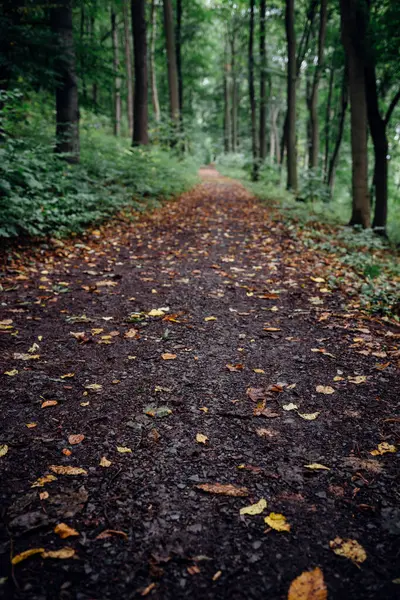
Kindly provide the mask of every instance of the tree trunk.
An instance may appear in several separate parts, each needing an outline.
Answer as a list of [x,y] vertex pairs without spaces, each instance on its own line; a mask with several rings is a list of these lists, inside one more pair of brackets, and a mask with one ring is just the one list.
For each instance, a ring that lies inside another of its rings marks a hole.
[[228,41],[226,41],[225,48],[224,73],[224,149],[225,153],[229,153],[231,150],[231,120],[230,97],[230,73],[229,54],[229,50]]
[[113,50],[113,59],[114,81],[114,135],[119,136],[121,132],[121,78],[119,72],[120,68],[119,51],[118,31],[116,21],[116,15],[113,9],[111,15],[112,46]]
[[351,135],[352,157],[352,216],[349,225],[360,225],[365,228],[370,227],[370,205],[368,185],[368,157],[367,134],[367,107],[365,87],[365,66],[360,47],[365,39],[365,9],[364,0],[340,0],[342,36],[344,47],[348,58],[349,80],[349,90],[351,110]]
[[254,77],[254,54],[253,50],[254,46],[254,18],[255,0],[250,0],[250,20],[249,43],[248,55],[249,71],[249,93],[251,113],[251,126],[252,148],[253,163],[252,176],[253,181],[257,181],[258,177],[258,163],[257,140],[257,128],[256,103]]
[[[331,124],[332,103],[333,95],[334,84],[335,74],[335,70],[333,66],[331,66],[330,71],[328,87],[328,95],[326,107],[325,120],[325,129],[324,133],[325,139],[324,164],[324,173],[325,181],[327,181],[328,175],[329,156],[330,148]],[[346,85],[347,87],[347,80]]]
[[182,14],[183,16],[182,0],[177,0],[176,7],[177,20],[176,29],[176,56],[178,79],[179,101],[180,116],[182,120],[183,108],[183,86],[182,63],[182,55],[181,51],[182,43]]
[[86,21],[85,8],[83,4],[81,8],[80,21],[80,46],[81,50],[80,55],[80,66],[82,85],[82,91],[85,104],[87,100],[87,89],[85,73],[86,69],[84,52],[82,51],[85,45],[85,36],[86,32],[85,29]]
[[345,122],[348,103],[348,71],[346,66],[344,71],[341,94],[341,104],[339,116],[339,123],[335,146],[331,157],[329,163],[327,174],[327,184],[330,190],[332,196],[334,186],[335,176],[338,159],[343,136]]
[[132,29],[133,33],[135,73],[134,115],[133,146],[149,144],[148,129],[148,82],[147,59],[146,17],[146,0],[131,0]]
[[318,101],[319,85],[324,59],[324,50],[326,37],[327,21],[327,4],[328,0],[321,0],[320,7],[319,36],[318,34],[318,57],[313,79],[309,104],[310,116],[310,160],[309,167],[313,169],[318,168],[319,156],[319,131],[318,108]]
[[267,102],[266,93],[266,71],[267,67],[266,54],[266,0],[261,0],[260,5],[260,54],[260,106],[259,139],[259,149],[260,161],[265,161],[267,151],[266,136],[266,100]]
[[73,35],[72,0],[53,0],[51,12],[51,28],[56,37],[57,45],[57,55],[55,61],[56,83],[56,143],[55,152],[64,154],[67,161],[73,163],[78,163],[80,154],[79,123],[78,88],[77,83],[75,53]]
[[127,111],[129,131],[131,136],[133,135],[133,93],[133,80],[132,59],[131,42],[129,14],[129,0],[123,0],[123,10],[124,32],[125,65],[126,71],[127,95]]
[[294,0],[286,0],[285,22],[287,42],[288,57],[287,78],[287,134],[286,138],[287,142],[287,189],[296,194],[298,185],[297,178],[296,118],[296,41],[294,23]]
[[[172,4],[171,0],[163,0],[164,12],[164,22],[166,42],[166,48],[168,68],[168,78],[170,105],[170,115],[175,130],[173,133],[173,138],[175,138],[177,131],[177,126],[179,122],[180,115],[179,104],[179,93],[178,76],[176,56],[174,25]],[[171,142],[176,143],[175,139]]]
[[236,34],[233,30],[230,41],[231,47],[231,71],[232,75],[231,96],[232,100],[231,121],[231,144],[232,152],[236,152],[238,144],[238,84],[236,70]]
[[161,118],[160,106],[159,102],[157,82],[155,64],[155,49],[156,39],[157,23],[156,0],[152,0],[151,9],[151,20],[152,26],[151,30],[150,51],[150,62],[151,80],[152,98],[152,102],[154,113],[155,118],[157,122],[160,122]]

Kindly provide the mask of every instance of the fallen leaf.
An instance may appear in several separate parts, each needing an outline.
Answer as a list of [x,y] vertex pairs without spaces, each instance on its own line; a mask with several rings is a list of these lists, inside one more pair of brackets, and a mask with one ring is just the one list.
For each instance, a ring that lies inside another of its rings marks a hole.
[[158,429],[153,428],[149,433],[147,437],[148,437],[148,439],[154,442],[158,442],[160,440],[161,436],[157,430]]
[[266,399],[266,392],[264,388],[257,388],[249,387],[246,392],[246,394],[252,401],[257,402],[262,401]]
[[343,377],[339,376],[335,376],[333,379],[333,381],[337,382],[338,381],[343,381],[344,379]]
[[222,571],[221,570],[217,571],[214,575],[213,574],[212,581],[216,581],[221,577],[222,573]]
[[32,360],[36,360],[40,359],[40,355],[20,353],[15,353],[14,352],[13,357],[15,360],[21,360],[25,361]]
[[33,488],[38,487],[42,487],[47,483],[57,480],[57,479],[58,478],[53,475],[46,475],[44,476],[39,478],[30,486]]
[[35,343],[28,349],[28,353],[33,354],[36,352],[40,350],[39,345],[36,343]]
[[357,385],[363,383],[367,381],[367,377],[365,376],[348,376],[348,380],[350,383],[357,384]]
[[207,483],[199,484],[194,487],[208,493],[215,494],[238,497],[244,497],[248,496],[249,492],[246,487],[238,487],[232,484]]
[[321,277],[310,277],[311,280],[317,283],[324,283],[325,281],[325,279]]
[[16,369],[15,369],[8,371],[4,372],[4,376],[5,375],[12,377],[15,376],[20,372]]
[[283,410],[287,411],[291,411],[299,409],[297,405],[293,403],[290,403],[282,406]]
[[305,420],[309,420],[309,421],[317,419],[320,414],[320,412],[316,412],[307,414],[298,412],[297,414],[303,419]]
[[333,394],[335,391],[333,387],[327,386],[318,385],[317,387],[316,385],[316,390],[319,394],[320,393],[328,395]]
[[332,354],[328,352],[323,348],[319,349],[320,348],[313,348],[312,350],[311,348],[311,352],[317,353],[321,353],[321,354],[334,358],[336,357]]
[[153,417],[157,417],[162,418],[168,416],[172,414],[172,410],[165,406],[156,407],[152,406],[147,406],[144,411],[146,415]]
[[209,411],[210,410],[206,407],[201,407],[199,410],[205,413],[208,413]]
[[284,391],[283,386],[279,384],[274,384],[270,386],[269,390],[276,393],[280,393]]
[[4,444],[5,445],[0,445],[0,457],[2,457],[6,455],[8,453],[9,447],[8,445]]
[[13,319],[6,319],[1,321],[0,322],[0,329],[2,330],[6,330],[12,328]]
[[92,331],[91,332],[93,336],[100,335],[102,332],[103,334],[104,329],[102,328],[94,328],[90,330]]
[[75,373],[69,373],[65,374],[59,377],[62,379],[73,378],[75,375]]
[[253,412],[254,416],[261,416],[267,418],[276,418],[280,417],[280,414],[276,412],[272,409],[268,407],[262,408],[260,408],[256,407]]
[[109,461],[106,457],[102,457],[100,461],[99,466],[106,468],[110,467],[112,463],[113,462]]
[[114,287],[118,285],[118,283],[117,282],[108,280],[104,280],[104,281],[95,282],[95,285],[98,287]]
[[157,585],[153,582],[142,591],[141,594],[142,597],[147,596],[156,586]]
[[162,309],[152,309],[151,311],[147,313],[149,315],[147,316],[156,317],[161,317],[165,316],[166,312]]
[[41,557],[47,559],[45,558],[62,559],[67,559],[72,558],[75,554],[75,550],[72,548],[66,547],[58,550],[44,551],[43,551]]
[[82,442],[85,438],[86,437],[82,434],[78,434],[74,435],[70,435],[68,438],[68,441],[70,445],[76,445]]
[[123,537],[126,540],[128,540],[128,536],[125,532],[117,530],[113,530],[109,529],[100,533],[95,539],[97,540],[106,539],[115,536]]
[[366,560],[367,556],[365,551],[363,547],[355,540],[349,539],[343,539],[337,536],[334,540],[329,543],[330,547],[333,551],[336,554],[350,559],[353,563],[358,564],[362,563]]
[[44,401],[41,406],[42,409],[45,408],[58,405],[58,401],[54,400],[46,400],[48,401]]
[[87,471],[82,468],[78,467],[68,466],[61,466],[51,465],[49,468],[50,470],[59,475],[87,475]]
[[62,453],[66,456],[70,456],[72,455],[72,451],[66,448],[65,447],[62,451]]
[[379,444],[377,449],[370,452],[371,455],[375,456],[382,455],[388,453],[396,453],[397,451],[397,447],[386,442],[383,442]]
[[208,437],[200,433],[197,433],[196,436],[196,440],[198,443],[207,444],[207,443],[209,439]]
[[265,371],[262,369],[257,368],[252,370],[254,371],[252,372],[259,374],[265,374]]
[[37,427],[37,423],[33,422],[26,424],[26,427],[29,429]]
[[177,357],[177,355],[169,353],[163,353],[161,356],[162,359],[165,360],[175,360]]
[[258,515],[262,513],[265,509],[267,506],[267,501],[263,498],[256,503],[252,505],[244,507],[240,509],[240,515]]
[[307,468],[313,470],[330,470],[330,468],[323,465],[319,463],[312,463],[310,464],[304,465],[306,469]]
[[277,513],[270,513],[264,520],[266,524],[270,526],[273,529],[280,532],[285,531],[289,532],[291,528],[290,524],[288,524],[284,515]]
[[46,491],[39,493],[39,497],[41,501],[45,500],[49,498],[49,493]]
[[268,429],[264,428],[260,428],[256,430],[257,435],[260,437],[264,437],[273,438],[277,435],[275,431]]
[[79,532],[65,524],[66,523],[60,523],[55,527],[54,532],[58,535],[59,535],[61,539],[65,539],[69,537],[76,536],[80,536]]
[[132,453],[132,449],[128,447],[124,447],[120,446],[118,448],[117,446],[117,451],[122,454],[128,453]]
[[251,465],[241,464],[236,468],[243,470],[249,471],[254,473],[257,474],[261,473],[264,470],[260,467],[255,466]]
[[291,583],[288,594],[288,600],[328,600],[328,592],[325,584],[322,570],[318,567],[311,571],[304,572]]
[[237,372],[244,369],[244,365],[242,364],[234,364],[236,365],[231,364],[227,364],[226,367],[230,372]]
[[95,384],[90,384],[85,386],[85,389],[97,392],[101,390],[102,390],[103,386],[100,384],[99,384],[93,383]]
[[208,316],[210,317],[207,317],[203,320],[207,322],[213,321],[216,321],[217,319],[217,318],[213,316]]
[[137,329],[131,328],[125,333],[124,337],[127,339],[132,339],[137,338],[139,337],[139,333]]
[[14,556],[11,561],[12,565],[16,565],[30,557],[37,554],[41,554],[44,552],[44,548],[32,548]]
[[199,574],[201,572],[199,567],[196,565],[192,565],[187,568],[187,572],[191,575]]

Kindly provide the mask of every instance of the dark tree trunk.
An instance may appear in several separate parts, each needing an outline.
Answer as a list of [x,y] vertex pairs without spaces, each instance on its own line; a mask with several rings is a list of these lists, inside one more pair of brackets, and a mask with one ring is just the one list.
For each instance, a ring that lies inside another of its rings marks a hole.
[[342,142],[348,104],[348,74],[347,67],[345,67],[343,78],[341,94],[341,102],[340,111],[338,116],[339,122],[336,140],[333,152],[329,162],[327,173],[327,182],[332,196],[334,186],[335,176],[341,144]]
[[120,68],[119,51],[119,43],[115,12],[112,9],[111,16],[112,46],[113,50],[113,59],[114,81],[114,135],[119,136],[121,132],[121,78],[119,72]]
[[133,103],[133,75],[132,62],[131,39],[130,29],[129,8],[129,0],[123,0],[123,10],[124,32],[125,67],[126,71],[127,97],[127,111],[129,131],[131,136],[133,135],[133,112],[134,108]]
[[238,145],[238,83],[236,69],[236,34],[234,30],[232,33],[230,42],[231,46],[231,70],[232,76],[231,95],[232,99],[231,122],[231,144],[232,152],[236,152]]
[[170,103],[170,114],[172,121],[176,124],[179,120],[180,111],[179,108],[179,93],[178,76],[176,56],[175,38],[174,29],[173,12],[171,0],[163,0],[164,12],[164,22],[166,42],[166,47],[168,67],[168,79]]
[[296,67],[296,41],[294,23],[294,0],[286,0],[285,24],[286,30],[288,56],[287,79],[287,134],[286,138],[287,144],[287,189],[296,194],[298,185],[297,178],[296,118],[296,82],[297,78]]
[[224,149],[225,153],[229,153],[231,150],[231,119],[230,96],[230,72],[229,53],[229,49],[228,42],[227,40],[225,45],[224,68]]
[[57,41],[57,55],[55,59],[56,85],[56,152],[65,155],[66,161],[78,164],[80,152],[78,90],[76,72],[76,64],[73,34],[72,0],[55,0],[52,5],[51,14],[51,27]]
[[[327,180],[329,159],[330,147],[332,107],[333,92],[334,86],[335,73],[335,69],[331,66],[330,70],[328,88],[328,94],[325,117],[325,129],[324,133],[325,137],[324,164],[324,172],[325,180]],[[347,80],[346,83],[347,86]]]
[[159,101],[158,93],[157,80],[155,66],[155,49],[156,39],[157,21],[156,4],[156,0],[152,0],[151,9],[151,21],[152,25],[151,29],[150,52],[150,63],[151,79],[152,101],[155,119],[158,123],[161,118],[160,106]]
[[310,116],[310,157],[309,168],[317,168],[319,160],[319,130],[318,107],[318,100],[319,84],[323,65],[327,23],[327,4],[328,0],[321,0],[320,7],[320,16],[318,42],[318,61],[314,73],[309,104]]
[[85,73],[85,55],[83,50],[85,43],[86,26],[86,22],[85,7],[83,6],[81,7],[80,24],[80,65],[82,85],[82,90],[84,101],[85,103],[87,100],[87,89]]
[[183,112],[183,86],[182,63],[182,19],[183,13],[182,0],[177,0],[176,9],[177,13],[176,36],[176,57],[178,78],[179,98],[179,103],[180,113],[181,119]]
[[255,0],[250,0],[250,19],[249,42],[248,60],[249,66],[249,92],[251,115],[251,126],[252,148],[253,163],[252,176],[253,181],[258,180],[258,162],[257,139],[257,128],[256,105],[254,74],[254,20]]
[[146,0],[131,0],[132,25],[134,49],[135,79],[134,110],[134,119],[133,146],[149,144],[148,129],[148,82],[147,59],[146,17]]
[[267,153],[266,134],[266,130],[267,108],[266,104],[267,100],[266,95],[266,71],[267,67],[266,52],[266,0],[261,0],[260,5],[260,83],[260,99],[259,146],[260,161],[264,161]]
[[370,203],[368,185],[368,156],[367,133],[367,107],[365,85],[365,65],[361,48],[365,42],[366,34],[365,11],[365,0],[340,0],[342,36],[344,46],[348,59],[349,81],[349,90],[351,110],[352,177],[352,216],[349,225],[360,225],[365,228],[370,228]]

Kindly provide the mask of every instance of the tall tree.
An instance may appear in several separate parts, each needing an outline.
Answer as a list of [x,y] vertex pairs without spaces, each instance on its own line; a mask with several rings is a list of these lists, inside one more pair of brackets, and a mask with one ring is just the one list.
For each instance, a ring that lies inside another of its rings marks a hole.
[[76,72],[76,65],[73,30],[72,0],[53,0],[50,16],[52,30],[56,38],[57,54],[55,59],[56,89],[56,152],[65,155],[66,160],[72,163],[79,163],[80,150],[78,90]]
[[148,127],[148,81],[147,58],[147,43],[146,32],[147,28],[146,17],[146,0],[131,0],[132,27],[134,47],[135,76],[134,115],[133,146],[149,144]]
[[327,6],[328,0],[320,0],[320,13],[319,26],[318,43],[317,64],[315,68],[311,88],[311,92],[308,104],[310,115],[310,135],[309,164],[309,168],[317,168],[319,160],[319,130],[318,107],[318,102],[319,84],[323,66],[327,24]]
[[232,31],[230,37],[231,65],[231,99],[232,103],[231,114],[231,144],[232,152],[236,152],[238,147],[238,99],[239,93],[237,71],[236,44],[236,31],[235,24],[233,24]]
[[349,90],[351,113],[352,178],[352,213],[350,225],[360,225],[365,228],[370,227],[370,206],[368,182],[367,106],[365,84],[365,62],[363,56],[363,51],[358,41],[365,39],[366,17],[365,11],[366,7],[365,0],[340,0],[342,36],[343,44],[348,58]]
[[348,104],[348,70],[346,65],[345,67],[343,77],[340,100],[340,105],[338,114],[335,119],[338,121],[336,139],[333,151],[331,157],[329,158],[326,176],[326,182],[330,190],[332,196],[334,186],[336,170],[339,156],[339,153],[342,142]]
[[176,53],[177,69],[178,77],[179,99],[180,115],[182,119],[183,109],[183,85],[182,62],[182,27],[183,9],[182,0],[177,0],[176,3]]
[[[166,42],[166,46],[168,73],[168,81],[170,105],[170,116],[175,130],[173,133],[173,138],[176,138],[177,128],[179,121],[180,115],[178,75],[177,67],[176,54],[175,35],[173,14],[172,1],[170,0],[163,0],[164,12],[164,23]],[[176,139],[172,139],[173,143],[176,142]]]
[[152,0],[151,7],[151,28],[150,51],[150,66],[151,82],[152,102],[155,119],[158,123],[160,121],[161,115],[158,91],[156,71],[155,60],[156,35],[157,31],[157,0]]
[[255,0],[250,0],[250,11],[249,34],[248,61],[249,67],[249,93],[251,116],[251,128],[252,150],[253,161],[252,178],[254,182],[258,179],[258,159],[257,136],[256,96],[255,95],[254,68],[254,38],[255,16]]
[[287,188],[296,194],[298,186],[297,173],[297,161],[296,108],[296,82],[297,78],[296,67],[296,40],[294,22],[295,17],[294,10],[294,0],[286,0],[285,23],[288,61],[287,68],[287,135],[286,139],[287,145]]
[[132,62],[131,39],[130,28],[129,11],[130,9],[129,4],[129,0],[123,0],[123,11],[124,33],[125,66],[126,72],[127,96],[127,111],[129,131],[131,136],[133,135],[133,75]]
[[264,161],[267,153],[266,134],[267,107],[266,88],[267,63],[266,58],[266,0],[261,0],[260,5],[260,34],[259,38],[260,44],[260,113],[259,120],[259,150],[260,160]]
[[120,70],[119,47],[119,39],[117,25],[116,14],[113,6],[111,13],[111,27],[112,37],[113,59],[114,81],[114,135],[119,136],[121,132],[121,83]]
[[229,153],[231,150],[231,97],[230,91],[231,87],[230,74],[231,67],[230,63],[229,54],[228,33],[227,38],[225,43],[224,66],[224,149],[225,153]]

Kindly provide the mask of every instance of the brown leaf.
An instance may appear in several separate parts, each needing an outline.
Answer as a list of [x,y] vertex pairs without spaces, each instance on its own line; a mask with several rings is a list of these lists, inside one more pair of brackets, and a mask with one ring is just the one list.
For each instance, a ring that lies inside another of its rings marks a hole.
[[69,444],[74,445],[76,445],[82,442],[85,438],[86,437],[82,434],[76,434],[74,435],[70,435],[68,438],[68,440]]
[[68,547],[64,547],[64,548],[58,550],[46,551],[42,552],[42,557],[44,558],[63,559],[67,559],[72,558],[75,554],[75,550],[72,548]]
[[266,391],[264,388],[257,388],[249,387],[246,392],[246,394],[252,401],[257,402],[265,400],[267,396]]
[[42,554],[44,552],[44,548],[33,548],[22,552],[22,553],[16,555],[12,558],[11,562],[14,566],[15,565],[34,555],[38,554]]
[[245,497],[249,495],[248,489],[244,487],[238,487],[232,484],[207,483],[199,484],[194,487],[208,493],[215,494],[238,497]]
[[45,408],[53,406],[56,406],[58,403],[58,401],[54,400],[46,400],[48,401],[44,401],[41,406],[42,409]]
[[61,466],[51,465],[49,468],[50,470],[59,475],[87,475],[87,471],[82,468],[70,466]]
[[356,540],[348,539],[344,539],[337,537],[332,541],[328,544],[335,554],[348,558],[355,564],[360,564],[365,561],[367,557],[366,553],[364,549]]
[[251,465],[242,464],[237,466],[238,469],[249,471],[254,473],[257,474],[261,473],[264,470],[260,467],[259,467]]
[[168,360],[175,360],[177,357],[177,355],[169,353],[163,353],[161,356],[162,359],[167,361]]
[[126,540],[128,540],[128,536],[125,532],[121,531],[108,529],[100,533],[95,539],[98,540],[106,539],[115,536],[123,537]]
[[65,524],[66,523],[60,523],[55,527],[54,532],[58,535],[63,539],[73,536],[80,536],[79,532]]
[[242,364],[234,364],[236,365],[231,364],[227,364],[226,367],[230,372],[237,372],[244,369],[244,365]]
[[327,600],[328,594],[324,580],[323,573],[318,567],[311,571],[304,572],[293,581],[290,586],[288,596],[288,600]]

